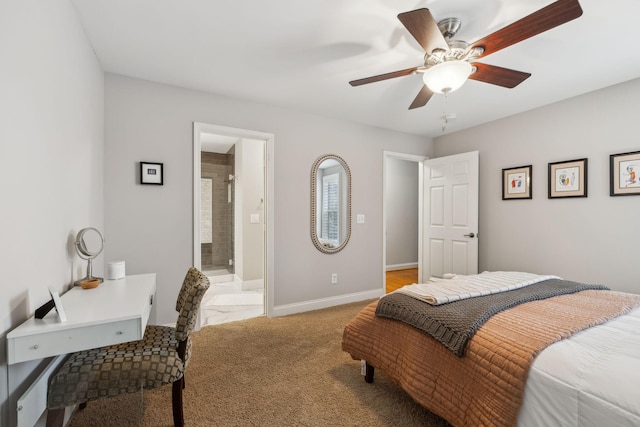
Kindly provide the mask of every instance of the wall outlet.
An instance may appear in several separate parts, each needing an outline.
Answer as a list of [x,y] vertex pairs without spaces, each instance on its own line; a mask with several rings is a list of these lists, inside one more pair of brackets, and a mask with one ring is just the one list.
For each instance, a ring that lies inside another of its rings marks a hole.
[[332,273],[331,276],[331,283],[333,284],[337,284],[338,282],[338,277],[337,273]]

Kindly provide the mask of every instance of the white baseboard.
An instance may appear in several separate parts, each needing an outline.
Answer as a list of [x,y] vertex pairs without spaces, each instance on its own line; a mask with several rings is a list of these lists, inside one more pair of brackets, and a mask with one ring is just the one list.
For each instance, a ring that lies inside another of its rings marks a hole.
[[274,307],[273,312],[273,317],[283,316],[298,313],[326,308],[345,304],[355,302],[378,298],[384,294],[383,289],[374,290],[320,299],[291,304],[283,305]]
[[235,281],[237,277],[233,274],[229,273],[231,274],[218,275],[214,276],[208,276],[209,279],[211,284],[212,284],[234,282],[236,282]]
[[386,271],[391,271],[407,269],[418,268],[418,262],[414,262],[416,263],[405,263],[401,264],[387,265],[386,267]]
[[254,279],[256,280],[252,280],[242,281],[240,283],[240,287],[242,291],[259,290],[265,289],[264,288],[264,280],[262,279]]

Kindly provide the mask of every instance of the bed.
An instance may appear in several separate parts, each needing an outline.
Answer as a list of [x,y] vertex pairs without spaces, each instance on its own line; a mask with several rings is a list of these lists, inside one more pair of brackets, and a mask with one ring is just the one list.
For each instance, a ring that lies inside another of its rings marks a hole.
[[[427,322],[420,309],[431,305],[408,293],[387,295],[365,307],[344,329],[342,347],[355,360],[362,360],[366,382],[373,382],[375,369],[382,370],[417,402],[455,426],[587,426],[640,425],[640,295],[612,291],[596,286],[582,286],[556,278],[546,278],[517,287],[501,285],[492,289],[496,292],[456,290],[456,286],[472,276],[465,276],[459,281],[441,282],[442,287],[454,288],[451,292],[464,298],[435,305],[459,314],[481,301],[491,314],[473,322],[472,333],[435,322],[429,313]],[[554,289],[558,286],[573,290],[547,296],[537,288]],[[411,318],[399,320],[396,310]],[[468,335],[460,347],[458,335]],[[489,281],[484,273],[476,276]]]

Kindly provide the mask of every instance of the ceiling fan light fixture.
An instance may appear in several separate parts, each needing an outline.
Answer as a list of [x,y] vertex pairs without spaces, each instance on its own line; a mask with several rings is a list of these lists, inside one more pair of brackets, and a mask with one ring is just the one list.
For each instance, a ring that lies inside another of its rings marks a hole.
[[465,61],[455,60],[451,60],[440,63],[427,69],[423,75],[423,81],[432,92],[437,93],[448,93],[454,91],[462,86],[472,72],[472,68],[471,64]]

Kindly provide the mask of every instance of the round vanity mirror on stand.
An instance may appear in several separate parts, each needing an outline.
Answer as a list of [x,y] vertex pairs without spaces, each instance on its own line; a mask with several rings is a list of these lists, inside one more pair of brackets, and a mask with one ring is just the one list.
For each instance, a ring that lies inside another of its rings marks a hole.
[[85,287],[94,287],[103,281],[103,278],[93,277],[92,272],[92,260],[98,256],[103,251],[104,245],[104,239],[101,233],[96,228],[90,227],[80,229],[76,237],[75,243],[76,251],[81,259],[87,260],[87,272],[85,277],[74,282],[74,285],[79,285]]

